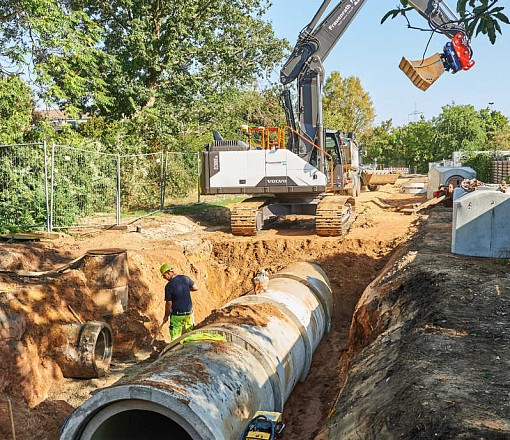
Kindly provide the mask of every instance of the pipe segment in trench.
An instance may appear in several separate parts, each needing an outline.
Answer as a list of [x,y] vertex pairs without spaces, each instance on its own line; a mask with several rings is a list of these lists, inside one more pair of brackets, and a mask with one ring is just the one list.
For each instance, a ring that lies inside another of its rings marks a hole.
[[225,305],[220,311],[252,311],[242,319],[240,314],[230,313],[173,341],[156,360],[143,371],[112,386],[101,390],[75,410],[66,421],[61,431],[61,440],[108,440],[113,439],[136,440],[142,439],[205,440],[237,440],[251,417],[258,410],[281,411],[297,382],[305,379],[311,364],[312,356],[325,332],[329,331],[333,302],[329,280],[318,264],[310,262],[296,262],[272,276],[265,292],[245,295]]

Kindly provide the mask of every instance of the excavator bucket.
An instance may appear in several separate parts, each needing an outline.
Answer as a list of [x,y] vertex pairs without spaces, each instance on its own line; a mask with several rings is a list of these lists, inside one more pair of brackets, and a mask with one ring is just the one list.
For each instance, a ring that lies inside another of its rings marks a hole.
[[410,61],[403,57],[399,65],[400,68],[412,82],[415,86],[424,91],[438,79],[445,71],[442,59],[439,53],[437,53],[425,59],[414,61]]

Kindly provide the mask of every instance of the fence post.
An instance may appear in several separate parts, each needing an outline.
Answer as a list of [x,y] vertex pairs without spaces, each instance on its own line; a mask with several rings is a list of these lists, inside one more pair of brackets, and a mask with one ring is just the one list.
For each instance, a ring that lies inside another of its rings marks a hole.
[[50,167],[50,179],[51,183],[50,198],[49,222],[49,232],[52,232],[53,226],[54,199],[54,162],[55,148],[55,144],[56,143],[52,142],[51,154]]
[[117,185],[116,194],[116,225],[118,226],[120,225],[121,195],[121,157],[119,153],[117,156],[117,177],[116,181]]
[[44,168],[44,175],[45,183],[44,181],[45,189],[45,193],[46,213],[46,228],[48,233],[51,232],[50,216],[49,195],[48,172],[47,144],[45,139],[43,142]]
[[163,202],[163,209],[165,205],[166,186],[167,182],[168,167],[169,153],[170,152],[166,151],[165,154],[164,172],[163,187],[163,196],[162,194]]
[[198,152],[196,153],[197,159],[197,191],[198,196],[197,198],[197,202],[199,203],[201,202],[200,179],[200,153]]
[[161,162],[160,183],[160,210],[164,210],[165,198],[166,173],[167,156],[164,151],[161,151]]

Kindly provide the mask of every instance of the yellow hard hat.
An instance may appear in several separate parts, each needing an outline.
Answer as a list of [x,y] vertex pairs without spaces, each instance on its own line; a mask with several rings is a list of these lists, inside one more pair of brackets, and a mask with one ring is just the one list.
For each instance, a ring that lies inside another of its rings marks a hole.
[[169,263],[164,263],[160,268],[160,272],[162,275],[168,271],[173,271],[173,265]]

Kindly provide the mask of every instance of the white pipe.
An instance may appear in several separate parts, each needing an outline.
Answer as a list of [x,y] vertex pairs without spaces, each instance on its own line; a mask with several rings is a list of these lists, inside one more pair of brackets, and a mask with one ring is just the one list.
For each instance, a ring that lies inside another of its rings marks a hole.
[[[310,366],[312,355],[324,334],[330,327],[332,296],[327,277],[317,264],[299,261],[272,277],[266,293],[243,296],[225,305],[206,326],[185,335],[171,344],[158,359],[143,372],[128,380],[100,391],[73,412],[62,429],[62,440],[156,439],[189,440],[237,440],[251,417],[258,410],[281,411],[298,380],[304,380]],[[188,336],[205,335],[221,336],[222,341],[204,340],[185,342]]]

